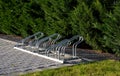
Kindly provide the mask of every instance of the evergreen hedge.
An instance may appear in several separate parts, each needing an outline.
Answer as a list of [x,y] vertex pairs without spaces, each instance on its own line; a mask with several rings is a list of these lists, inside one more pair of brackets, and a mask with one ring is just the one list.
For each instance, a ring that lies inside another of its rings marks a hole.
[[0,0],[0,33],[11,34],[19,35],[23,37],[25,37],[29,35],[39,31],[43,32],[48,35],[55,33],[59,33],[63,35],[65,37],[69,37],[78,34],[82,35],[85,39],[86,43],[93,47],[93,49],[101,50],[107,52],[115,53],[116,55],[120,55],[120,33],[119,35],[120,25],[119,21],[120,19],[120,1],[118,0]]

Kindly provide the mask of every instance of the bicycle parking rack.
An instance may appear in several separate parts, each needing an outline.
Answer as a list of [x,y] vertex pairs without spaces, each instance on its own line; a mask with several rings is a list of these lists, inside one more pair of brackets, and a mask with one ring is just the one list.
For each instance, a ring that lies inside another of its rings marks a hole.
[[[30,36],[29,36],[24,39],[19,43],[17,45],[16,44],[14,48],[28,53],[42,57],[48,59],[62,63],[66,62],[68,60],[72,59],[77,58],[76,51],[76,49],[78,45],[79,44],[83,41],[83,37],[79,35],[73,36],[73,37],[69,39],[65,39],[60,41],[58,41],[61,37],[61,35],[56,33],[47,37],[44,37],[44,34],[41,32],[39,32],[34,34]],[[71,46],[72,45],[71,53],[70,54],[66,52],[67,47]]]
[[34,34],[27,37],[23,39],[16,45],[15,44],[16,47],[21,46],[23,48],[25,46],[32,46],[32,45],[36,43],[34,42],[36,42],[44,36],[45,35],[41,32],[38,32]]

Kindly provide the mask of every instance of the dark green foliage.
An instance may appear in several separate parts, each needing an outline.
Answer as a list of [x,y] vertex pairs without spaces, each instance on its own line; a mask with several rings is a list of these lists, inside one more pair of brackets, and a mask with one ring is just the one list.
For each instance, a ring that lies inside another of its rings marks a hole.
[[120,15],[118,14],[120,9],[120,5],[119,5],[120,3],[115,4],[111,4],[111,7],[115,9],[112,10],[112,9],[107,10],[109,9],[104,8],[106,4],[107,3],[103,4],[98,0],[93,0],[95,1],[91,2],[88,4],[85,2],[80,2],[78,6],[73,10],[70,16],[71,17],[71,21],[70,21],[73,28],[73,32],[71,33],[75,34],[75,33],[83,35],[87,43],[93,47],[95,49],[102,49],[104,51],[113,53],[120,54],[120,47],[119,43],[120,45],[119,39],[120,41],[120,34],[118,34],[120,29],[119,26],[120,28],[119,21]]
[[120,22],[119,24],[120,18],[120,1],[118,0],[19,0],[0,0],[0,33],[10,34],[14,34],[19,35],[25,37],[29,35],[39,31],[43,32],[48,35],[55,33],[59,33],[63,35],[63,36],[67,38],[77,34],[81,35],[85,38],[85,42],[91,46],[94,48],[92,49],[102,50],[106,52],[116,53],[118,56],[120,53],[120,36],[119,32],[120,28]]

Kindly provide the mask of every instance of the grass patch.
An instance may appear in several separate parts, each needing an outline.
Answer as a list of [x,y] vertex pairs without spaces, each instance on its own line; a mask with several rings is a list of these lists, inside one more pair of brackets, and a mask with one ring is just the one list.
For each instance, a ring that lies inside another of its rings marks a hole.
[[22,76],[120,76],[120,63],[119,61],[111,60],[106,60],[104,61],[96,62],[84,64],[74,65],[76,66],[64,67],[55,69],[51,69],[42,71],[38,72],[40,71],[37,72],[29,73],[21,75]]

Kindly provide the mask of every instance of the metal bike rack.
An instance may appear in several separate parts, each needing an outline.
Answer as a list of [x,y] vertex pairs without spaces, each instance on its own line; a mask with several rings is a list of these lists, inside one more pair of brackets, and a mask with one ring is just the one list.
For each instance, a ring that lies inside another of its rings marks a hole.
[[[83,41],[83,37],[78,35],[74,36],[73,37],[69,39],[65,39],[58,43],[49,47],[50,48],[46,48],[45,52],[46,50],[46,54],[49,58],[50,56],[51,51],[53,54],[54,52],[54,56],[56,59],[63,60],[63,62],[68,59],[75,58],[77,58],[76,51],[76,49],[78,45],[79,44]],[[66,54],[65,52],[66,48],[72,44],[73,42],[72,49],[71,53],[72,51],[72,55]],[[74,40],[77,40],[75,43]]]
[[73,43],[72,48],[72,53],[73,51],[72,55],[73,53],[73,58],[76,58],[76,50],[78,45],[83,41],[83,37],[78,35],[77,35],[73,37],[69,40],[72,41],[76,39],[79,40],[77,42]]
[[20,41],[20,44],[19,42],[16,46],[15,44],[16,47],[21,46],[22,47],[27,46],[31,46],[35,44],[35,42],[36,42],[44,36],[45,35],[41,32],[38,32],[25,38]]
[[[58,41],[61,37],[61,35],[56,33],[47,37],[42,37],[45,35],[41,32],[37,32],[39,33],[36,33],[32,35],[27,37],[21,41],[21,44],[17,44],[14,48],[28,53],[39,56],[45,58],[56,61],[62,63],[63,63],[67,60],[72,59],[77,57],[76,53],[77,47],[83,40],[83,37],[79,35],[76,35],[69,39],[65,39],[60,41]],[[69,46],[72,46],[72,49],[70,50],[71,54],[66,53],[66,51]],[[29,46],[29,50],[28,48]]]
[[[55,53],[53,54],[58,56],[55,58],[60,59],[60,53],[63,55],[65,54],[63,52],[65,51],[65,47],[69,45],[70,45],[70,43],[68,39],[65,39],[63,40],[58,43],[51,46],[47,48],[46,49],[45,51],[47,56],[49,56],[49,55],[50,52]],[[63,53],[61,53],[61,52],[62,52]]]
[[36,43],[35,47],[40,49],[43,50],[50,46],[51,45],[52,45],[58,40],[61,38],[61,35],[56,33],[54,34],[49,36],[41,39]]

